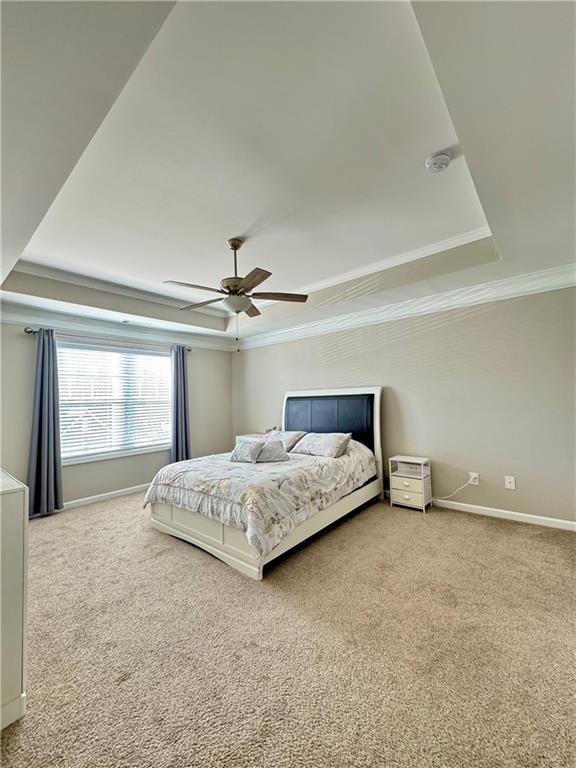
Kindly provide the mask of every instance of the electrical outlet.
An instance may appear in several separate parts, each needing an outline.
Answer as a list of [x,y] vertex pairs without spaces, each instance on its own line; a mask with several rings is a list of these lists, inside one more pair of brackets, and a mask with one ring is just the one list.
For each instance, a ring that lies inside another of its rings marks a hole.
[[505,476],[504,480],[505,482],[505,488],[509,490],[516,490],[516,480],[515,476]]
[[473,472],[469,472],[469,481],[470,485],[479,485],[479,473]]

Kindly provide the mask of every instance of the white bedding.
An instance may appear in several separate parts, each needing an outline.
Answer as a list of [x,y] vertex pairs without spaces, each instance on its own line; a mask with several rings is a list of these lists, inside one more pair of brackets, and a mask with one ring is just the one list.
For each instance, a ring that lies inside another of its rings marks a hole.
[[229,453],[213,455],[167,465],[157,473],[146,495],[145,506],[150,503],[167,503],[190,510],[242,530],[262,560],[297,525],[361,486],[377,474],[374,454],[358,441],[351,441],[345,454],[338,458],[328,458],[292,453],[288,461],[271,463],[248,464],[230,462]]

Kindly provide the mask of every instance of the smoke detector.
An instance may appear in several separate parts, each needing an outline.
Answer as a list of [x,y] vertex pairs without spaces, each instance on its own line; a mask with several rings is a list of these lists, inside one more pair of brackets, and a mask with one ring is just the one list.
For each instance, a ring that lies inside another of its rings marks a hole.
[[446,151],[441,151],[433,154],[426,159],[425,164],[429,172],[434,173],[440,172],[444,170],[449,166],[451,159],[451,154]]

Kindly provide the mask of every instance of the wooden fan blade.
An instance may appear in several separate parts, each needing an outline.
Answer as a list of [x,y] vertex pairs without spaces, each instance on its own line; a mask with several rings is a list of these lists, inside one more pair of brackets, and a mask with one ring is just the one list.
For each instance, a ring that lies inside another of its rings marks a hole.
[[179,281],[171,280],[167,280],[162,282],[166,283],[195,289],[213,292],[222,294],[226,293],[220,289],[199,285]]
[[253,317],[261,315],[261,313],[254,304],[249,305],[251,306],[244,312],[250,317]]
[[259,292],[251,294],[251,298],[266,300],[265,299],[271,300],[295,302],[306,302],[308,297],[307,295],[301,294],[272,292]]
[[246,293],[259,285],[271,276],[271,273],[265,270],[259,268],[255,268],[246,276],[242,279],[239,285],[239,289],[243,290]]
[[180,310],[194,309],[200,307],[205,306],[223,301],[223,298],[219,298],[217,299],[213,299],[198,303],[191,304],[180,308]]

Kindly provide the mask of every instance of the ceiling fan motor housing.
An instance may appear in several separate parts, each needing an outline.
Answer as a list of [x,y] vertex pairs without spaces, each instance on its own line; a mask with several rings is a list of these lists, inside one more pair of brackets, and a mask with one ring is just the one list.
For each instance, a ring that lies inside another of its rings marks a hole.
[[227,277],[220,280],[220,285],[222,290],[234,292],[237,291],[242,280],[242,277]]

